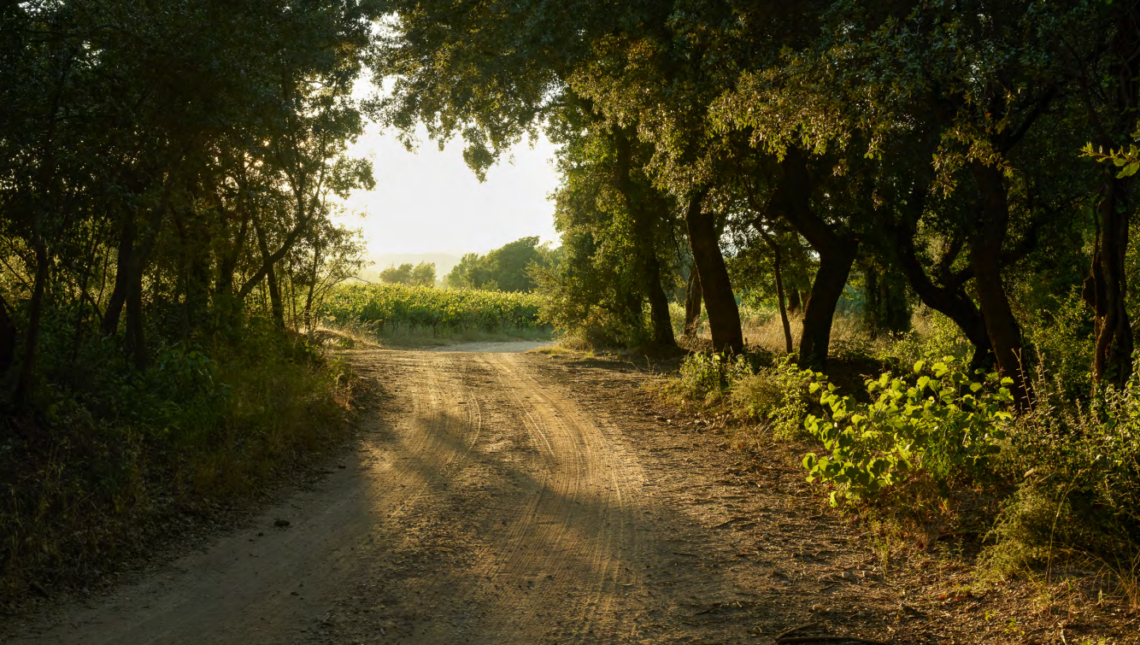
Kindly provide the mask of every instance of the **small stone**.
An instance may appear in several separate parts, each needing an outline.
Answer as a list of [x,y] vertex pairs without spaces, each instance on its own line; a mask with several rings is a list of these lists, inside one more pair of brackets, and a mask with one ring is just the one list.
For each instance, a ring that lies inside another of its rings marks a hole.
[[283,519],[278,519],[274,521],[274,526],[280,528],[287,528],[291,525],[290,521]]

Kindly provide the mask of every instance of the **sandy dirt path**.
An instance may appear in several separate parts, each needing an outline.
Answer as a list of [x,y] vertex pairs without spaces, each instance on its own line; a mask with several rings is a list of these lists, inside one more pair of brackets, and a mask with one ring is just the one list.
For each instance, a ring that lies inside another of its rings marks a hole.
[[620,620],[641,579],[625,565],[645,543],[635,535],[643,473],[628,451],[608,440],[578,406],[539,382],[517,354],[403,352],[372,350],[348,354],[363,377],[379,379],[388,394],[379,411],[368,419],[357,450],[318,486],[264,512],[249,528],[224,536],[203,552],[188,554],[141,581],[82,607],[72,607],[11,643],[75,644],[393,642],[419,643],[592,642],[602,634],[635,633],[636,626]]
[[676,417],[642,389],[645,372],[617,362],[529,354],[368,350],[345,352],[362,377],[377,380],[385,393],[364,412],[360,437],[319,483],[262,512],[245,525],[106,594],[58,609],[21,626],[0,631],[0,642],[22,645],[263,644],[559,644],[788,643],[806,635],[852,635],[888,643],[1024,642],[1005,638],[1001,625],[982,620],[977,597],[945,594],[963,580],[961,568],[940,567],[916,584],[887,577],[858,530],[824,509],[788,456],[727,450],[718,421]]

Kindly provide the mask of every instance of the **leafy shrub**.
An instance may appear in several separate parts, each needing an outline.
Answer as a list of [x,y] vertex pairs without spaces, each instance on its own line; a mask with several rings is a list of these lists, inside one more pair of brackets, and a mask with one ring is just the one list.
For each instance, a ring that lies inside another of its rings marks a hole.
[[912,330],[895,336],[888,342],[882,344],[877,353],[879,359],[892,365],[908,367],[929,356],[954,356],[960,360],[968,359],[972,354],[973,349],[956,324],[943,314],[921,306],[912,318]]
[[814,376],[810,370],[801,370],[789,358],[785,358],[776,367],[759,369],[754,373],[744,375],[731,384],[728,402],[730,407],[738,417],[768,423],[776,438],[793,439],[804,437],[803,423],[808,413],[811,402],[810,389]]
[[997,383],[995,376],[987,377],[985,383],[972,381],[954,358],[949,356],[929,364],[924,360],[914,364],[914,380],[895,379],[889,372],[866,382],[867,392],[878,399],[866,406],[839,395],[823,375],[817,374],[811,390],[821,392],[820,404],[827,410],[822,418],[809,414],[805,425],[809,432],[822,442],[831,454],[820,457],[813,453],[806,456],[803,463],[810,473],[809,481],[821,480],[839,485],[830,495],[833,506],[843,499],[858,500],[889,487],[903,487],[911,481],[930,480],[945,497],[947,482],[954,477],[982,475],[998,449],[1011,415],[1006,410],[1012,399],[1005,382]]
[[96,339],[84,344],[68,370],[67,353],[51,343],[70,343],[67,334],[46,339],[50,386],[39,389],[37,402],[40,413],[34,420],[0,416],[0,602],[25,590],[28,579],[45,583],[79,579],[112,565],[114,561],[147,548],[148,532],[162,528],[163,519],[186,510],[196,511],[246,498],[276,473],[345,437],[350,384],[344,366],[321,355],[303,336],[282,332],[269,322],[255,318],[243,326],[242,342],[166,342],[147,370],[131,370],[117,343]]
[[1041,369],[1050,375],[1052,388],[1060,390],[1068,401],[1086,397],[1093,387],[1091,368],[1095,344],[1091,309],[1080,298],[1075,290],[1063,299],[1053,299],[1056,303],[1049,308],[1029,309],[1023,316],[1024,322],[1023,327],[1026,344],[1033,347]]
[[1089,558],[1112,569],[1122,579],[1140,577],[1140,374],[1135,374],[1123,390],[1100,387],[1087,405],[1070,404],[1061,385],[1043,378],[1037,379],[1038,406],[1018,419],[1010,434],[1009,468],[1019,471],[1020,486],[1006,503],[990,536],[995,542],[986,554],[991,568],[1003,573],[1065,555]]
[[682,392],[686,397],[696,401],[709,402],[721,399],[729,391],[731,384],[743,377],[753,373],[753,369],[747,357],[743,355],[717,354],[698,353],[688,355],[680,365],[679,385]]

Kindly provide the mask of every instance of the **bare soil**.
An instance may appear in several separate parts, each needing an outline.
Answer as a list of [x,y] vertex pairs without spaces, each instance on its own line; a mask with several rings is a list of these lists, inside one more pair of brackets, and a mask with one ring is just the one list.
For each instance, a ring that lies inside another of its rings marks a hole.
[[241,527],[108,593],[0,628],[0,641],[17,644],[227,644],[774,643],[1079,643],[1110,623],[1112,643],[1135,642],[1135,619],[1109,607],[1039,608],[1026,584],[979,593],[961,562],[930,562],[892,571],[861,529],[823,506],[787,453],[756,454],[729,449],[719,421],[685,418],[657,402],[641,387],[648,373],[621,362],[537,354],[360,350],[344,352],[362,377],[377,380],[385,393],[366,414],[357,441],[314,488],[297,492]]

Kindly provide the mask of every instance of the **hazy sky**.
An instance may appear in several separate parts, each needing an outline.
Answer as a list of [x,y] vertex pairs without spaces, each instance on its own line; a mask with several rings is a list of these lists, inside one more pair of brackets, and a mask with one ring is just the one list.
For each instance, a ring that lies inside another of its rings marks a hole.
[[373,191],[357,191],[344,205],[367,215],[363,219],[352,217],[342,220],[352,228],[362,228],[371,254],[442,252],[446,253],[485,252],[521,237],[537,235],[544,241],[557,241],[553,226],[553,204],[546,198],[557,186],[557,176],[551,164],[555,148],[544,138],[532,149],[524,142],[513,151],[514,163],[503,162],[489,171],[485,183],[480,183],[463,161],[461,141],[452,141],[443,152],[421,132],[421,146],[415,154],[407,152],[392,133],[381,133],[378,126],[372,123],[351,152],[353,156],[371,158],[377,185]]

